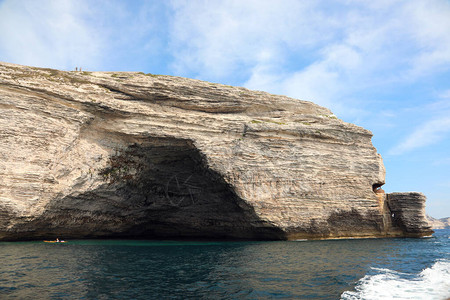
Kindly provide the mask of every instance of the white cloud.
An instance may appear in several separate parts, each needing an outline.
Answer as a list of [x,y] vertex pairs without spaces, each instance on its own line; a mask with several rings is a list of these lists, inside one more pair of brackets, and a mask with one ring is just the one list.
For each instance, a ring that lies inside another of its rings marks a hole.
[[446,138],[450,135],[450,116],[432,120],[424,124],[419,127],[402,142],[400,143],[392,149],[391,148],[390,154],[394,155],[398,155],[418,148],[423,147],[434,144]]
[[172,37],[172,50],[175,54],[174,68],[183,74],[193,74],[197,77],[208,80],[223,81],[233,77],[245,82],[245,86],[254,89],[264,90],[310,100],[329,107],[339,115],[358,115],[365,106],[364,102],[356,102],[350,95],[362,90],[379,89],[387,85],[394,86],[399,83],[412,83],[423,76],[450,68],[450,5],[446,0],[416,1],[348,1],[331,4],[327,1],[260,1],[224,1],[219,3],[208,1],[172,2],[175,12]]
[[[404,82],[410,82],[437,70],[435,66],[440,64],[441,70],[450,68],[450,62],[447,58],[450,54],[450,37],[449,32],[450,10],[443,9],[450,6],[435,0],[434,9],[426,13],[420,13],[424,3],[420,1],[411,1],[407,4],[391,2],[380,3],[376,6],[370,5],[355,8],[349,7],[349,11],[341,16],[342,22],[341,26],[333,26],[327,29],[337,32],[334,36],[342,36],[330,45],[318,48],[319,56],[309,65],[298,71],[294,71],[279,77],[278,90],[293,97],[304,98],[329,107],[339,116],[354,117],[364,113],[364,102],[357,103],[350,97],[353,93],[363,90],[375,89]],[[251,78],[247,85],[263,89],[264,80],[258,85],[258,81]],[[436,30],[435,19],[444,21],[438,24],[443,27]],[[259,78],[265,78],[260,74],[252,73]],[[421,35],[415,34],[416,29],[420,29]],[[435,38],[425,38],[431,35]],[[270,78],[274,75],[266,74]],[[276,69],[271,71],[276,74]],[[443,8],[438,11],[437,7]]]
[[[232,0],[219,2],[203,1],[172,1],[175,13],[172,30],[172,51],[175,56],[174,67],[181,72],[192,72],[204,77],[223,78],[256,66],[267,63],[275,65],[286,63],[285,53],[300,48],[313,49],[316,45],[329,40],[333,32],[327,33],[325,29],[329,22],[333,22],[333,18],[328,19],[321,12],[314,9],[314,1],[296,1],[288,0],[281,2],[262,0],[254,0],[244,1]],[[316,22],[310,22],[311,18],[316,18]]]
[[71,69],[82,64],[94,65],[100,55],[99,38],[89,27],[85,25],[83,16],[90,15],[83,2],[67,0],[55,1],[18,1],[6,0],[0,4],[0,51],[3,60],[23,64]]
[[[436,97],[434,97],[436,101],[411,109],[407,109],[408,115],[413,116],[420,111],[420,115],[431,115],[431,119],[423,123],[399,143],[391,149],[389,153],[393,155],[399,155],[423,147],[441,142],[450,137],[450,90],[443,90],[445,91],[438,92]],[[436,165],[449,164],[449,159],[442,158],[432,163]],[[442,145],[446,147],[444,142]]]
[[413,57],[412,61],[411,74],[415,76],[419,76],[425,73],[438,71],[447,69],[450,62],[450,2],[437,0],[429,1],[420,0],[418,1],[411,1],[407,3],[405,7],[404,18],[409,17],[411,26],[409,33],[417,44],[418,53]]
[[0,60],[27,65],[58,68],[63,69],[73,69],[77,66],[92,70],[137,70],[154,65],[167,63],[160,63],[156,56],[164,56],[167,47],[164,40],[167,32],[166,3],[162,2],[103,0],[90,1],[86,0],[6,0],[0,3]]
[[428,109],[436,113],[446,114],[450,114],[450,90],[445,90],[445,91],[438,93],[438,94],[437,98],[440,99],[427,105],[427,109]]
[[171,65],[172,74],[246,86],[252,88],[309,100],[328,107],[341,117],[353,120],[371,112],[366,99],[355,96],[363,90],[366,94],[383,89],[395,88],[397,84],[415,82],[423,76],[450,69],[450,5],[446,0],[378,1],[349,1],[333,2],[325,1],[267,0],[189,1],[175,0],[168,3],[144,2],[65,0],[58,1],[6,0],[0,3],[0,55],[2,60],[24,64],[70,69],[76,66],[83,66],[91,69],[136,68],[150,60],[164,60],[161,65]]

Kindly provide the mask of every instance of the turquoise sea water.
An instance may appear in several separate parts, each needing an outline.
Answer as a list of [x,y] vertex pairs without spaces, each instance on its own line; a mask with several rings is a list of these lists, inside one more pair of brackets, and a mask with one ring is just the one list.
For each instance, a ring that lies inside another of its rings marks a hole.
[[450,230],[437,230],[432,238],[416,239],[379,239],[277,242],[190,242],[115,240],[77,240],[62,244],[51,244],[40,242],[0,242],[0,299],[212,299],[429,299],[445,299],[450,297]]

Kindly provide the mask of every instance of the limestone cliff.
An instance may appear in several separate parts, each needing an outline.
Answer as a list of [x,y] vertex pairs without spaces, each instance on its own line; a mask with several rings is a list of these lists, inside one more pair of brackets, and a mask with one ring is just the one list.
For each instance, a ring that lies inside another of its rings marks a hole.
[[425,215],[415,214],[424,202],[413,200],[414,210],[403,215],[401,225],[392,214],[400,215],[408,206],[408,199],[395,206],[396,197],[390,199],[378,188],[385,183],[385,170],[380,156],[371,143],[372,132],[338,119],[327,109],[313,103],[246,89],[183,78],[139,73],[87,72],[68,72],[0,63],[0,239],[36,239],[60,236],[67,238],[106,237],[280,239],[401,236],[424,236],[432,232],[428,226],[409,227],[408,219],[421,223]]
[[432,229],[450,229],[450,217],[444,218],[436,219],[428,215],[427,214],[427,219]]

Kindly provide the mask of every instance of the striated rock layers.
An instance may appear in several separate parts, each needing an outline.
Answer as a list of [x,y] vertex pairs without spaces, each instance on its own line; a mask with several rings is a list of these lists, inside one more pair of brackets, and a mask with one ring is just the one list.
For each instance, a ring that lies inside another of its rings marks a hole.
[[423,232],[430,229],[430,225],[425,213],[424,206],[427,197],[421,193],[412,192],[408,193],[391,193],[386,195],[388,205],[394,225],[400,227],[402,231],[409,235],[421,234]]
[[66,72],[0,63],[0,239],[7,240],[51,238],[57,236],[67,238],[110,237],[283,239],[406,236],[424,236],[432,233],[424,218],[425,196],[413,193],[386,195],[379,189],[385,182],[385,170],[380,156],[371,143],[372,132],[338,119],[327,109],[312,103],[250,90],[184,78],[137,73],[91,72]]

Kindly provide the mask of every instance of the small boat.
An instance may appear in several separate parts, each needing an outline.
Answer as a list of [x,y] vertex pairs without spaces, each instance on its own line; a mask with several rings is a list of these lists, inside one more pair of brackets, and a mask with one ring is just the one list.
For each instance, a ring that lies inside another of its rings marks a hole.
[[66,243],[66,241],[62,240],[44,240],[45,243]]

